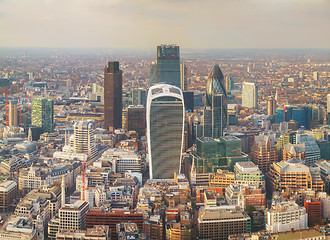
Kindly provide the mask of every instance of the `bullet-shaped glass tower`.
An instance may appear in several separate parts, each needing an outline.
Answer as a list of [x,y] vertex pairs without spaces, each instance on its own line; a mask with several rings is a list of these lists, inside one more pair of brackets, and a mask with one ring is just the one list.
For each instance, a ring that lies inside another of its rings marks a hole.
[[227,96],[224,77],[218,65],[215,65],[212,69],[209,75],[207,82],[205,98],[204,106],[205,104],[204,113],[204,134],[203,132],[204,137],[208,137],[217,138],[223,136],[223,131],[227,124]]
[[149,89],[147,101],[147,109],[146,113],[147,123],[148,150],[150,171],[150,179],[167,179],[175,177],[173,172],[180,173],[184,130],[184,103],[182,91],[177,87],[166,84],[156,84]]

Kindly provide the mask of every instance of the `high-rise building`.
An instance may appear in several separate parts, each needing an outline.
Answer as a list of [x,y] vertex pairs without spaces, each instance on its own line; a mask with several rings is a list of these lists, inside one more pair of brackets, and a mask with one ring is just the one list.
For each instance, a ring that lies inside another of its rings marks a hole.
[[227,76],[226,79],[226,91],[230,91],[233,90],[234,86],[234,82],[232,78],[229,76]]
[[313,77],[314,81],[318,81],[319,79],[319,73],[315,71],[314,73],[313,71]]
[[258,107],[258,87],[254,84],[256,83],[243,82],[242,87],[242,106],[254,109]]
[[218,65],[215,65],[212,69],[209,75],[206,88],[206,92],[204,106],[205,106],[204,111],[204,122],[203,126],[204,126],[203,132],[204,137],[208,137],[217,138],[223,136],[223,131],[227,124],[227,94],[225,88],[224,78],[222,73]]
[[149,89],[147,101],[147,127],[148,149],[149,156],[150,176],[151,179],[166,179],[173,178],[175,172],[180,174],[184,132],[184,123],[185,115],[183,95],[180,88],[171,85],[163,84],[157,84]]
[[290,142],[294,144],[304,144],[305,146],[305,153],[306,163],[312,165],[318,160],[321,158],[321,154],[320,149],[315,139],[314,139],[312,134],[302,133],[295,133],[294,136]]
[[141,105],[145,107],[146,105],[146,90],[142,89],[134,89],[132,92],[132,104],[135,105]]
[[267,101],[267,115],[274,116],[276,112],[275,113],[276,109],[276,100],[273,98],[269,98]]
[[267,135],[262,134],[258,136],[255,136],[254,144],[252,147],[250,154],[251,161],[257,165],[264,174],[268,172],[270,167],[272,163],[277,161],[278,157],[276,153],[274,142],[271,136],[267,136]]
[[286,106],[285,109],[285,116],[282,115],[284,111],[282,107],[276,109],[275,120],[278,123],[284,122],[282,121],[285,120],[285,122],[289,122],[291,120],[297,121],[299,125],[299,127],[307,129],[310,129],[312,117],[312,109],[310,106],[306,106],[296,105],[295,106],[291,105],[292,106]]
[[17,126],[18,124],[18,116],[17,105],[17,101],[11,100],[9,103],[9,126]]
[[88,202],[87,202],[79,200],[72,204],[67,204],[59,210],[60,225],[59,226],[60,229],[83,230],[86,229],[86,214],[89,210],[89,206]]
[[188,90],[187,87],[188,84],[187,79],[187,68],[185,63],[181,63],[180,66],[180,77],[181,89],[182,91],[186,91]]
[[126,130],[129,131],[134,130],[137,132],[139,136],[145,136],[146,122],[146,112],[145,107],[141,105],[133,106],[132,105],[127,108],[126,125]]
[[158,66],[156,62],[152,62],[150,66],[149,73],[149,87],[150,87],[158,83],[157,74],[157,68]]
[[326,116],[327,120],[327,124],[330,125],[330,94],[328,94],[327,97],[327,115]]
[[90,158],[94,158],[96,156],[97,152],[95,145],[94,137],[93,126],[92,122],[83,121],[79,121],[74,124],[74,132],[73,151],[76,153],[83,153],[84,149],[86,153]]
[[40,127],[46,132],[52,132],[54,128],[54,103],[53,99],[41,98],[34,98],[32,101],[32,105],[31,122],[33,126]]
[[179,88],[181,87],[180,76],[180,57],[179,46],[175,45],[159,45],[161,46],[157,46],[157,83],[162,83],[171,85],[175,86]]
[[119,62],[115,61],[109,61],[107,66],[105,67],[104,72],[104,128],[112,130],[118,129],[122,127],[122,70],[119,69]]

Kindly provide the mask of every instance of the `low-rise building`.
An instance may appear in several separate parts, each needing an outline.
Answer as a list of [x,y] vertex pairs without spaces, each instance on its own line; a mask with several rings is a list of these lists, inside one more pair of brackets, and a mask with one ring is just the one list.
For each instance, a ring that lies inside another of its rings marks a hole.
[[85,230],[80,230],[64,229],[58,230],[60,231],[56,233],[56,240],[110,240],[111,232],[108,226],[98,225],[96,225],[92,228],[88,228]]
[[292,229],[298,230],[302,229],[306,229],[308,225],[308,218],[307,213],[305,207],[301,207],[292,201],[287,202],[283,202],[275,203],[270,209],[265,211],[266,219],[266,230],[272,232],[280,232],[289,231]]
[[206,207],[199,211],[198,221],[199,239],[221,240],[228,239],[229,235],[237,233],[247,233],[251,231],[251,220],[249,216],[243,211],[239,207],[231,206],[223,206],[219,207]]
[[247,186],[253,185],[263,187],[265,187],[265,178],[264,174],[260,171],[258,166],[256,166],[253,162],[249,161],[245,162],[237,162],[234,167],[235,177],[235,184],[244,185],[249,185]]

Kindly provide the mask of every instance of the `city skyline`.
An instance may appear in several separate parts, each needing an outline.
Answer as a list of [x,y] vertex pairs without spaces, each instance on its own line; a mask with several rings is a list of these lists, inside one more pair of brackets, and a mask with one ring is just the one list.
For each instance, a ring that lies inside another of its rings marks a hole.
[[317,48],[330,48],[329,40],[330,32],[325,29],[330,23],[329,13],[330,7],[330,2],[325,0],[302,0],[285,0],[268,1],[254,0],[234,2],[209,0],[201,2],[192,0],[172,1],[157,0],[121,1],[116,0],[108,1],[101,0],[93,1],[89,0],[77,1],[32,0],[32,2],[0,0],[0,25],[3,34],[0,43],[0,47],[65,47],[144,48],[157,45],[161,43],[174,43],[187,48]]

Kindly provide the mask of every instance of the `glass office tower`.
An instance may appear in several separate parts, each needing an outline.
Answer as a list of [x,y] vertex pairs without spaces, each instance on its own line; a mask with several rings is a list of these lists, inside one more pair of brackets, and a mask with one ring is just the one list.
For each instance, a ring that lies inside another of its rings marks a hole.
[[181,87],[180,60],[180,57],[179,46],[175,45],[159,45],[161,46],[157,46],[157,83],[161,83],[168,84],[175,86],[179,88]]
[[204,134],[203,132],[204,137],[208,137],[217,138],[223,136],[223,131],[227,124],[227,96],[224,79],[223,75],[218,65],[215,65],[212,69],[209,75],[206,88],[206,92],[204,106],[205,104],[204,113]]
[[177,87],[166,84],[157,84],[149,89],[147,101],[147,127],[148,147],[150,179],[168,179],[174,177],[174,171],[178,174],[180,173],[184,131],[184,103],[182,91]]
[[40,127],[46,132],[52,132],[54,128],[54,103],[53,99],[43,98],[33,98],[32,103],[31,122],[33,126]]

